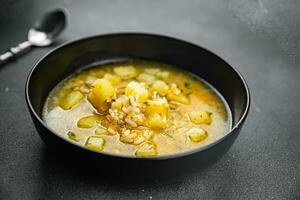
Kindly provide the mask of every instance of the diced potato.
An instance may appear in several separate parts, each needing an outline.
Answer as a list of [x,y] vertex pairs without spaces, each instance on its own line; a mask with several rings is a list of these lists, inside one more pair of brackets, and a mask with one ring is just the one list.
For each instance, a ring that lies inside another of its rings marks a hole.
[[122,66],[120,67],[116,67],[113,69],[114,73],[115,73],[121,77],[123,79],[128,79],[133,78],[137,76],[137,72],[135,68],[132,66]]
[[60,104],[65,97],[71,92],[74,90],[67,88],[69,87],[63,87],[59,92],[58,90],[57,99],[57,103]]
[[82,86],[84,83],[84,82],[85,81],[81,80],[85,78],[81,75],[80,77],[80,75],[77,77],[73,77],[66,82],[65,87],[69,88],[73,88]]
[[64,110],[68,110],[76,106],[84,97],[84,95],[79,91],[72,91],[66,95],[63,99],[61,99],[59,106],[63,108]]
[[167,94],[169,87],[164,81],[158,80],[157,81],[156,80],[152,86],[153,89],[158,92],[159,95],[164,96]]
[[147,68],[143,71],[146,73],[153,75],[156,75],[159,71],[160,73],[160,69],[158,68]]
[[167,99],[170,101],[174,101],[184,104],[188,105],[190,102],[189,98],[182,93],[176,94],[172,91],[169,90],[167,94]]
[[156,146],[155,144],[150,142],[147,142],[141,145],[141,146],[135,153],[136,156],[144,157],[149,156],[156,156],[157,154]]
[[90,136],[87,140],[85,144],[85,148],[86,147],[90,149],[98,151],[102,151],[103,150],[105,145],[105,141],[102,137],[96,136]]
[[168,104],[166,100],[161,98],[162,99],[151,100],[147,101],[147,105],[148,105],[146,109],[148,114],[155,113],[160,114],[162,116],[167,116],[168,108],[169,108]]
[[156,113],[154,113],[150,114],[147,118],[147,124],[150,128],[155,129],[163,129],[167,127],[167,121],[166,117],[162,117],[161,115]]
[[114,109],[121,110],[123,106],[128,106],[129,104],[129,100],[124,97],[126,96],[121,96],[116,99],[115,100],[112,104],[111,107]]
[[115,86],[121,83],[121,78],[119,76],[108,73],[106,73],[103,78],[109,80],[112,84],[113,85]]
[[111,97],[115,94],[115,90],[113,86],[110,81],[109,81],[105,79],[98,79],[92,84],[92,88],[91,95],[95,97],[99,102],[103,102]]
[[107,129],[103,127],[100,127],[96,129],[95,132],[96,135],[102,135],[107,133]]
[[161,79],[163,80],[167,80],[169,77],[170,73],[167,71],[161,71],[157,73],[156,76]]
[[103,77],[106,72],[105,70],[100,68],[101,69],[95,68],[90,70],[90,74],[97,77],[98,78],[99,78]]
[[94,76],[90,75],[92,76],[88,76],[85,82],[86,84],[90,85],[94,83],[97,79],[97,78],[98,77]]
[[127,86],[125,90],[125,94],[128,96],[133,95],[131,96],[136,96],[138,97],[137,101],[140,103],[142,103],[146,101],[148,99],[149,93],[148,91],[142,84],[135,81],[131,81]]
[[97,79],[92,85],[92,87],[91,91],[88,96],[88,99],[93,106],[99,111],[100,111],[102,106],[104,106],[106,100],[107,100],[112,97],[115,93],[115,90],[112,84],[108,80],[104,79]]
[[204,111],[193,111],[188,114],[191,121],[192,122],[196,124],[209,124],[207,125],[211,124],[212,120],[211,115],[211,113]]
[[195,127],[191,128],[188,132],[187,130],[187,135],[192,142],[199,142],[205,140],[208,136],[207,132],[203,129],[199,127]]
[[146,73],[142,73],[138,75],[137,80],[141,82],[145,82],[147,85],[151,85],[156,79],[154,76]]
[[87,116],[82,118],[77,122],[77,126],[80,128],[91,128],[95,126],[97,124],[95,123],[100,123],[103,118],[103,116],[97,115],[90,115],[92,116]]
[[81,141],[78,139],[76,134],[70,131],[67,133],[69,139],[70,139],[76,142],[77,142]]
[[121,99],[119,99],[119,98],[115,100],[112,104],[112,108],[114,109],[121,110],[123,105]]
[[133,144],[136,145],[143,143],[145,141],[145,137],[141,135],[139,135],[134,139]]

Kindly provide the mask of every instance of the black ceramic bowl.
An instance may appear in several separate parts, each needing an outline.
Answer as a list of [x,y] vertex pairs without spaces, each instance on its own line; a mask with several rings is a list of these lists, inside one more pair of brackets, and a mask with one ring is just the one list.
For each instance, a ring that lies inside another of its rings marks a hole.
[[113,158],[132,159],[132,157],[127,157],[92,151],[68,141],[58,134],[50,130],[42,120],[42,111],[44,103],[49,93],[57,83],[80,68],[95,62],[103,62],[111,60],[126,59],[136,58],[157,61],[181,67],[193,73],[206,80],[222,94],[231,109],[233,125],[231,131],[218,140],[209,145],[186,152],[169,155],[146,158],[135,158],[133,159],[152,160],[158,160],[183,157],[192,155],[203,161],[214,159],[223,155],[232,144],[241,130],[249,109],[250,101],[249,89],[241,75],[221,58],[207,50],[193,44],[173,38],[158,35],[144,34],[128,34],[112,34],[96,36],[80,39],[63,45],[55,49],[40,59],[29,74],[26,85],[26,98],[28,107],[33,121],[40,136],[45,143],[57,151],[70,152],[74,155],[99,159],[108,157]]

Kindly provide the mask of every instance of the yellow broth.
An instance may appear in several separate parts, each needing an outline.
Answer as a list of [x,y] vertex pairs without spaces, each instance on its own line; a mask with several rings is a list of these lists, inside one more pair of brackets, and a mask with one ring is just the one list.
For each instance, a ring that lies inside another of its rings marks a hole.
[[231,129],[231,114],[226,103],[216,90],[204,81],[190,73],[165,64],[147,61],[135,60],[97,65],[85,70],[76,73],[59,83],[50,93],[44,106],[43,119],[52,130],[73,142],[94,150],[128,156],[153,156],[179,153],[207,145],[221,137]]

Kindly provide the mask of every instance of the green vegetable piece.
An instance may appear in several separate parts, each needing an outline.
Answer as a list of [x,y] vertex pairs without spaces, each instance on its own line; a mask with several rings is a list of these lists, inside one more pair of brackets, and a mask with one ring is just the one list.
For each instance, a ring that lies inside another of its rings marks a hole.
[[96,136],[90,136],[87,140],[85,146],[86,147],[90,149],[98,151],[102,151],[103,150],[105,145],[105,141],[102,137]]
[[96,129],[95,132],[96,135],[102,135],[107,133],[108,132],[106,128],[100,127]]
[[65,110],[68,110],[76,106],[84,97],[84,95],[79,91],[72,91],[66,95],[63,99],[61,99],[59,106]]
[[75,141],[75,142],[79,142],[80,141],[77,137],[76,134],[70,131],[67,133],[69,139]]

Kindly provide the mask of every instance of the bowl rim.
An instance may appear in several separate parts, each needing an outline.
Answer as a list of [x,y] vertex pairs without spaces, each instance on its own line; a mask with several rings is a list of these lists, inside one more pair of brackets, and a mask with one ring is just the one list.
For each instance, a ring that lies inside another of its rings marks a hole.
[[[66,42],[56,47],[48,52],[39,59],[34,65],[30,71],[27,77],[25,87],[25,97],[27,105],[29,109],[38,122],[46,129],[53,134],[63,140],[84,150],[96,153],[100,155],[121,158],[129,159],[150,160],[164,160],[177,158],[186,156],[201,152],[209,149],[221,142],[231,135],[242,125],[246,118],[249,112],[251,99],[250,96],[250,91],[248,86],[244,78],[239,71],[219,56],[207,49],[196,44],[180,39],[169,36],[159,34],[139,32],[118,32],[116,33],[98,34],[80,38]],[[52,130],[51,128],[47,126],[43,120],[38,115],[32,105],[29,95],[29,84],[31,80],[32,75],[38,67],[43,60],[55,52],[65,47],[88,40],[99,38],[110,37],[115,37],[117,36],[144,36],[160,38],[169,40],[173,40],[177,42],[184,43],[191,46],[202,49],[215,57],[223,62],[234,71],[239,78],[242,82],[243,88],[246,93],[246,106],[240,118],[236,124],[222,137],[204,146],[196,148],[186,151],[178,153],[172,154],[162,155],[150,157],[138,157],[116,154],[105,152],[101,152],[89,149],[79,144],[73,142]]]

